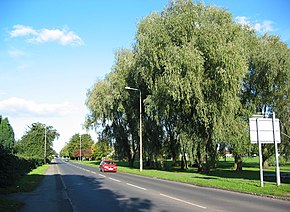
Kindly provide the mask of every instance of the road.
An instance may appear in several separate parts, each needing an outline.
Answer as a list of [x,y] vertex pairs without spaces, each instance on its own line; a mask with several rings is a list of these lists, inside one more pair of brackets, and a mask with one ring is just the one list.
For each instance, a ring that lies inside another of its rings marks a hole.
[[290,207],[290,201],[281,200],[221,190],[194,186],[186,184],[139,176],[122,173],[103,173],[94,167],[90,167],[77,163],[56,160],[56,170],[60,177],[66,196],[69,200],[72,210],[76,212],[89,211],[183,211],[267,211],[272,212],[285,211],[289,211]]

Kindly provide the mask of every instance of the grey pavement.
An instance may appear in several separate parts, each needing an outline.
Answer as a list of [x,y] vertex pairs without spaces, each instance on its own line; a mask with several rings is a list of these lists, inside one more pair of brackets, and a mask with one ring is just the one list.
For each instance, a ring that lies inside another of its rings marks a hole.
[[25,207],[21,208],[20,212],[36,212],[43,211],[47,212],[68,211],[73,211],[68,197],[66,191],[66,189],[63,183],[60,175],[58,172],[57,164],[53,161],[49,166],[49,167],[45,174],[44,178],[40,184],[34,191],[30,192],[22,192],[9,195],[9,198],[17,200],[25,203]]

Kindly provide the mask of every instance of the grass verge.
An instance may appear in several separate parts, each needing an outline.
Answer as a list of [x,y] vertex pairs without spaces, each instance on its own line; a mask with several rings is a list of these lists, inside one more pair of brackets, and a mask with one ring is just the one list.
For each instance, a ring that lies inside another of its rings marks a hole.
[[[197,168],[190,168],[183,171],[176,167],[172,168],[168,171],[148,169],[144,169],[141,173],[138,168],[130,168],[123,165],[125,164],[118,164],[118,171],[127,173],[140,175],[169,180],[173,181],[186,183],[194,185],[218,188],[223,189],[248,193],[255,194],[281,197],[290,199],[290,180],[281,178],[281,186],[276,186],[275,167],[264,170],[264,188],[260,187],[260,179],[259,164],[257,159],[244,159],[243,171],[237,172],[232,169],[234,164],[232,160],[224,161],[220,161],[217,168],[212,170],[209,174],[203,174],[197,173]],[[287,166],[280,167],[281,174],[290,173],[290,164],[285,165]],[[98,167],[99,162],[95,161],[83,161],[84,164],[96,167]]]
[[44,176],[44,174],[50,165],[46,164],[35,169],[26,175],[22,176],[16,183],[8,187],[4,188],[0,188],[0,211],[8,211],[6,212],[18,211],[25,204],[14,200],[10,200],[5,197],[5,195],[12,193],[21,192],[29,192],[34,190],[39,184],[42,180]]

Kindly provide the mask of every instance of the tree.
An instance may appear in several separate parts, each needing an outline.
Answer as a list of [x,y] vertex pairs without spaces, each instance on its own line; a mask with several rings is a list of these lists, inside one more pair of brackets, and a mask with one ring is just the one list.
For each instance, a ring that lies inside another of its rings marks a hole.
[[100,140],[94,144],[93,145],[91,150],[92,152],[92,156],[96,159],[102,159],[109,155],[112,151],[112,150],[109,145],[108,140],[107,142],[104,138],[103,140]]
[[34,123],[30,126],[28,128],[25,133],[20,140],[16,142],[15,149],[17,154],[20,155],[24,157],[35,158],[43,158],[44,156],[45,133],[46,131],[46,157],[52,156],[55,152],[53,149],[53,141],[59,137],[59,133],[51,126],[47,126],[44,124],[37,122],[39,123]]
[[63,157],[69,157],[69,153],[68,146],[67,144],[61,149],[60,154],[60,156]]
[[114,71],[107,76],[105,80],[99,81],[94,85],[93,89],[88,92],[86,104],[90,111],[90,113],[86,121],[86,127],[98,127],[102,129],[101,135],[102,134],[110,139],[111,144],[114,144],[115,154],[120,158],[126,158],[129,162],[130,166],[132,166],[135,159],[139,143],[138,127],[139,113],[138,108],[139,103],[138,98],[129,97],[129,93],[125,91],[125,86],[133,84],[127,84],[127,80],[134,82],[130,76],[130,70],[133,70],[133,55],[131,51],[123,49],[118,51],[116,55],[116,63],[114,67]]
[[7,118],[2,119],[2,117],[0,114],[0,145],[2,145],[4,149],[9,150],[7,151],[12,152],[14,145],[15,141],[13,128],[11,126]]
[[[98,81],[88,93],[86,104],[90,112],[85,126],[100,129],[102,133],[108,137],[115,150],[116,155],[122,159],[127,159],[131,167],[139,150],[138,120],[139,108],[139,97],[133,92],[124,91],[125,85],[139,89],[142,94],[142,110],[143,132],[144,156],[149,164],[161,155],[166,157],[171,156],[174,162],[182,155],[182,159],[185,169],[188,161],[197,165],[199,171],[207,171],[216,166],[219,142],[232,146],[237,170],[242,170],[242,158],[249,149],[247,126],[249,118],[255,107],[265,111],[273,111],[279,109],[284,131],[289,131],[289,49],[275,36],[257,36],[253,30],[235,23],[231,14],[223,9],[198,3],[194,3],[190,0],[173,1],[160,13],[153,13],[143,19],[138,25],[135,42],[132,50],[121,49],[116,54],[116,63],[111,72],[104,80]],[[265,79],[261,79],[264,74],[268,75]],[[285,145],[281,145],[284,149],[289,148]]]
[[[81,134],[77,133],[72,136],[67,144],[62,148],[61,153],[64,156],[68,156],[71,158],[76,158],[80,157],[80,148],[81,150],[82,156],[86,157],[90,157],[89,155],[90,150],[89,150],[92,146],[94,142],[93,141],[93,140],[89,134]],[[86,152],[86,156],[82,153],[85,152]]]
[[[167,8],[160,14],[155,13],[147,17],[139,24],[136,39],[136,57],[139,73],[151,92],[150,98],[155,101],[150,101],[150,109],[157,110],[159,114],[166,114],[168,110],[173,112],[173,120],[177,137],[184,132],[190,134],[194,133],[199,139],[200,145],[193,145],[199,148],[205,148],[205,150],[196,150],[206,155],[200,155],[198,167],[207,169],[215,164],[217,153],[216,149],[218,141],[226,140],[224,126],[234,121],[240,105],[239,96],[241,81],[246,73],[246,54],[243,43],[243,28],[233,21],[232,15],[225,10],[211,6],[207,7],[202,4],[196,4],[191,1],[172,1]],[[158,99],[166,100],[161,103]]]
[[[269,113],[276,112],[276,116],[280,119],[282,128],[281,130],[285,132],[289,131],[289,121],[290,117],[289,108],[289,90],[290,68],[290,51],[286,44],[281,41],[279,37],[275,36],[263,35],[264,36],[252,38],[248,62],[248,72],[243,81],[242,93],[241,100],[242,104],[250,110],[252,114],[259,113],[267,114]],[[266,167],[266,160],[274,154],[274,146],[265,144],[263,147],[263,163]],[[282,143],[279,150],[283,151],[282,155],[289,151],[289,138],[282,136]]]

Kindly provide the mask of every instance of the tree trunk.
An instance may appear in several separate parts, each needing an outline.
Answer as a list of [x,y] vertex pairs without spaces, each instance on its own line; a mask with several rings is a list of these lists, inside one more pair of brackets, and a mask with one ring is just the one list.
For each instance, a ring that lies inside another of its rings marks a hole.
[[188,166],[185,153],[183,153],[181,163],[181,169],[183,170],[188,168]]
[[200,172],[198,173],[202,172],[202,161],[201,150],[201,146],[199,141],[197,148],[196,159],[197,168],[198,168],[197,172]]
[[242,160],[241,156],[237,155],[236,154],[234,158],[235,160],[235,171],[242,171]]

